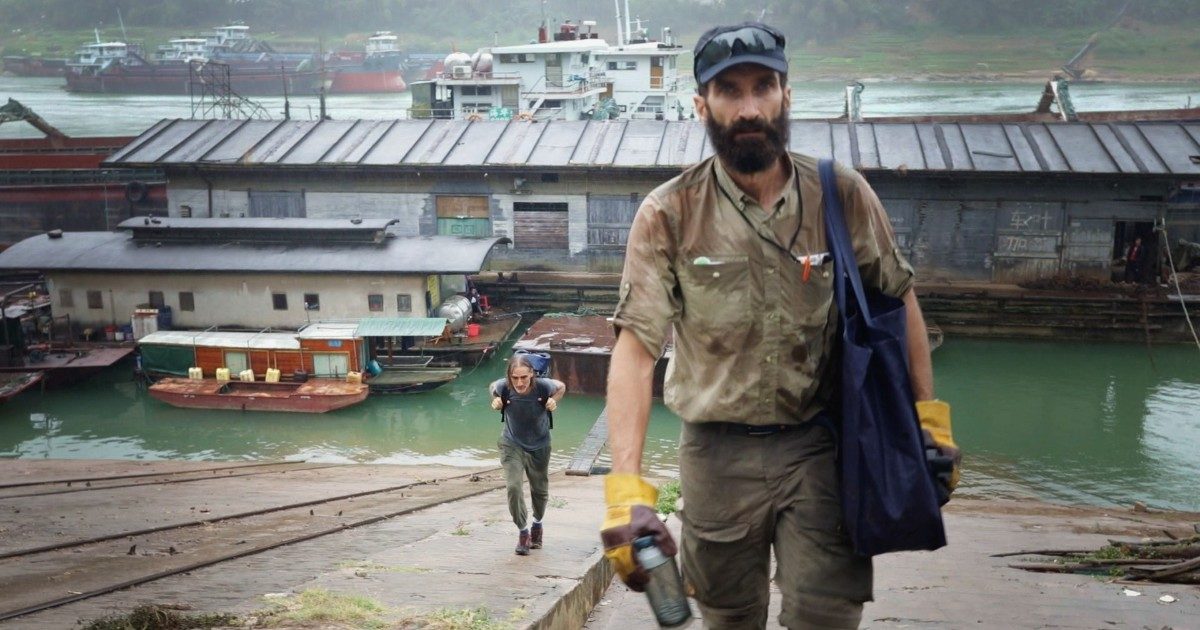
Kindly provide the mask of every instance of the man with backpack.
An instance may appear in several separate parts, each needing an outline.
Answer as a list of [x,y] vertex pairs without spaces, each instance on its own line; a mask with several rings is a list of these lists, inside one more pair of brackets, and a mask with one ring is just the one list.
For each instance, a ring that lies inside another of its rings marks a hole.
[[[504,428],[498,443],[506,479],[509,511],[519,531],[519,539],[515,551],[516,555],[528,555],[531,549],[542,548],[544,530],[542,522],[548,499],[548,471],[551,449],[550,430],[552,426],[552,413],[566,391],[565,384],[554,379],[539,378],[529,357],[523,354],[516,354],[509,360],[505,377],[490,384],[491,408],[501,412]],[[526,476],[529,481],[533,510],[533,523],[529,523],[523,492],[523,481]]]

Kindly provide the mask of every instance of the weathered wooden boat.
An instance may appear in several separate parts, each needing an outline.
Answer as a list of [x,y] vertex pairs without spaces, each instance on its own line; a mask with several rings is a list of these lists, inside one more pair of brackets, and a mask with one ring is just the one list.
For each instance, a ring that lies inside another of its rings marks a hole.
[[34,372],[17,372],[0,374],[0,402],[3,402],[29,389],[43,381],[44,373],[36,371]]
[[433,390],[454,380],[461,374],[461,368],[455,367],[430,367],[427,360],[425,365],[416,365],[407,367],[397,366],[382,366],[382,370],[379,374],[371,376],[368,381],[371,393],[376,394],[390,394],[415,393]]
[[166,378],[149,387],[150,396],[178,408],[311,413],[323,413],[361,403],[368,395],[368,386],[362,383],[335,379],[314,378],[303,382],[263,382],[221,381],[214,379]]
[[433,357],[432,367],[473,367],[492,356],[520,324],[521,318],[517,313],[493,317],[485,317],[476,322],[478,326],[478,335],[471,336],[460,333],[429,338],[418,343],[412,348],[412,352]]
[[114,347],[79,345],[69,347],[48,349],[34,348],[25,353],[23,365],[0,367],[0,374],[24,373],[34,371],[44,373],[46,386],[55,388],[67,386],[89,378],[129,356],[133,351],[133,347]]

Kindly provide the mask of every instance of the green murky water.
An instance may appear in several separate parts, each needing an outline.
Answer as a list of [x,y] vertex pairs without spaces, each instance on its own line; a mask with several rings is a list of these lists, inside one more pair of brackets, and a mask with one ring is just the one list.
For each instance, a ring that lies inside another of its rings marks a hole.
[[[1152,356],[1140,345],[1046,343],[949,339],[934,355],[938,394],[954,404],[956,438],[967,454],[963,493],[990,496],[1031,496],[1074,503],[1127,505],[1138,499],[1159,507],[1200,510],[1200,354],[1194,346],[1155,347]],[[416,464],[484,465],[497,463],[498,414],[489,409],[486,385],[503,372],[503,361],[493,360],[445,387],[425,394],[374,398],[359,406],[319,416],[180,410],[153,400],[130,377],[129,366],[120,366],[71,391],[29,392],[0,407],[0,457],[229,460],[246,459],[307,459],[311,461]],[[555,414],[555,465],[564,465],[601,410],[603,402],[597,397],[569,396]],[[647,463],[656,473],[673,474],[678,420],[657,405],[648,438]]]

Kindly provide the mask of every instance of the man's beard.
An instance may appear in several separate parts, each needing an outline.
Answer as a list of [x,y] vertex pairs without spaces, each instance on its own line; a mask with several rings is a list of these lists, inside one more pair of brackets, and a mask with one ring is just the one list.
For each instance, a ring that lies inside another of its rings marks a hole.
[[[788,112],[786,108],[781,108],[780,114],[772,121],[768,123],[760,120],[740,120],[727,127],[720,124],[710,114],[705,121],[706,127],[717,154],[725,165],[738,172],[746,174],[758,173],[767,169],[786,152],[790,136],[790,130]],[[764,138],[737,138],[738,134],[755,132],[762,133]]]

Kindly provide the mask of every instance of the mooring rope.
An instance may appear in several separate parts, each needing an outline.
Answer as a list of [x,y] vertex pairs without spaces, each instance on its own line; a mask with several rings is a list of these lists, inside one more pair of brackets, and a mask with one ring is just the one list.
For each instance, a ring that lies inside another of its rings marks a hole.
[[1179,301],[1185,317],[1187,324],[1197,348],[1200,349],[1200,339],[1192,322],[1179,282],[1178,273],[1175,267],[1169,239],[1166,228],[1166,221],[1163,217],[1161,225],[1156,227],[1159,232],[1164,243],[1173,280]]

